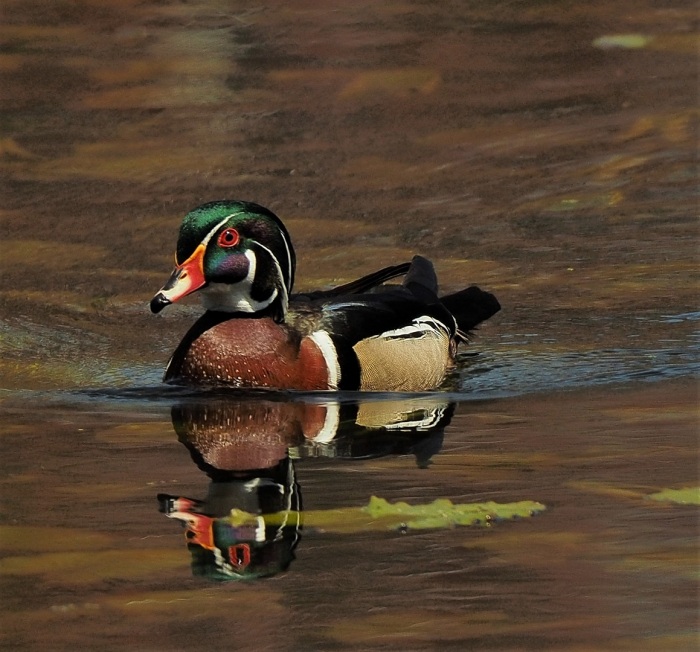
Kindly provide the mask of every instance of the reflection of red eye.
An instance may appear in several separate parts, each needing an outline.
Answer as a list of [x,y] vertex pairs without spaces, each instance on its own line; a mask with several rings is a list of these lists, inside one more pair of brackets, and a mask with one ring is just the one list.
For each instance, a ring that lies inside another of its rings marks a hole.
[[237,230],[233,228],[226,228],[219,236],[218,241],[218,245],[222,247],[232,247],[239,243],[240,238],[239,234]]

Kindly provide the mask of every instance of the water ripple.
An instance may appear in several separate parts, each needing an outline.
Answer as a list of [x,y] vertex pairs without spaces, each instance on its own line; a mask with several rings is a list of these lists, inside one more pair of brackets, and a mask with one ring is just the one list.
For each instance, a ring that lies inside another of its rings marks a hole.
[[523,349],[502,349],[484,353],[470,359],[463,359],[458,374],[459,390],[473,395],[518,394],[638,381],[650,381],[700,375],[700,345],[662,348],[652,350],[637,348],[617,348],[565,353],[553,352],[533,352]]

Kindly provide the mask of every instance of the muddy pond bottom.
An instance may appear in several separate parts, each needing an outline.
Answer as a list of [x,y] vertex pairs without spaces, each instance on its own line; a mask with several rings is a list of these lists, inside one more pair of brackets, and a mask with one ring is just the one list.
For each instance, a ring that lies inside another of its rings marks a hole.
[[6,649],[208,650],[533,649],[691,649],[697,639],[697,384],[689,378],[505,398],[450,402],[450,395],[342,397],[180,392],[152,395],[14,395],[1,403],[3,456],[0,591],[3,596],[2,647]]

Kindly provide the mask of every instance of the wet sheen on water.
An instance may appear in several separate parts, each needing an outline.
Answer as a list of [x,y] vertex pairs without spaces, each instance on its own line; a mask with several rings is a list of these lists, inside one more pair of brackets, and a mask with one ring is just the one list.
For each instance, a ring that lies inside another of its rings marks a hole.
[[[7,649],[208,650],[387,649],[694,649],[697,621],[697,139],[695,7],[689,3],[562,3],[392,2],[271,3],[254,7],[217,0],[173,2],[11,0],[4,5],[0,159],[6,190],[0,216],[0,414],[2,437],[0,594],[3,610],[0,638]],[[298,253],[297,290],[331,286],[421,253],[434,261],[444,293],[474,283],[496,294],[504,310],[479,329],[440,391],[422,395],[311,395],[168,387],[159,383],[169,354],[200,311],[195,299],[152,317],[146,304],[170,271],[181,216],[201,202],[223,198],[255,200],[277,212],[288,227]]]

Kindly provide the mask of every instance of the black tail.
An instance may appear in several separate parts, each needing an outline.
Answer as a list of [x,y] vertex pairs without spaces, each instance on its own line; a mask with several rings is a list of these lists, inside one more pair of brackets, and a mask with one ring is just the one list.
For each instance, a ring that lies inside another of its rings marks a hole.
[[439,298],[441,302],[456,319],[460,335],[465,338],[466,334],[482,322],[490,318],[500,310],[501,306],[493,294],[486,292],[475,286],[472,286],[458,292]]

